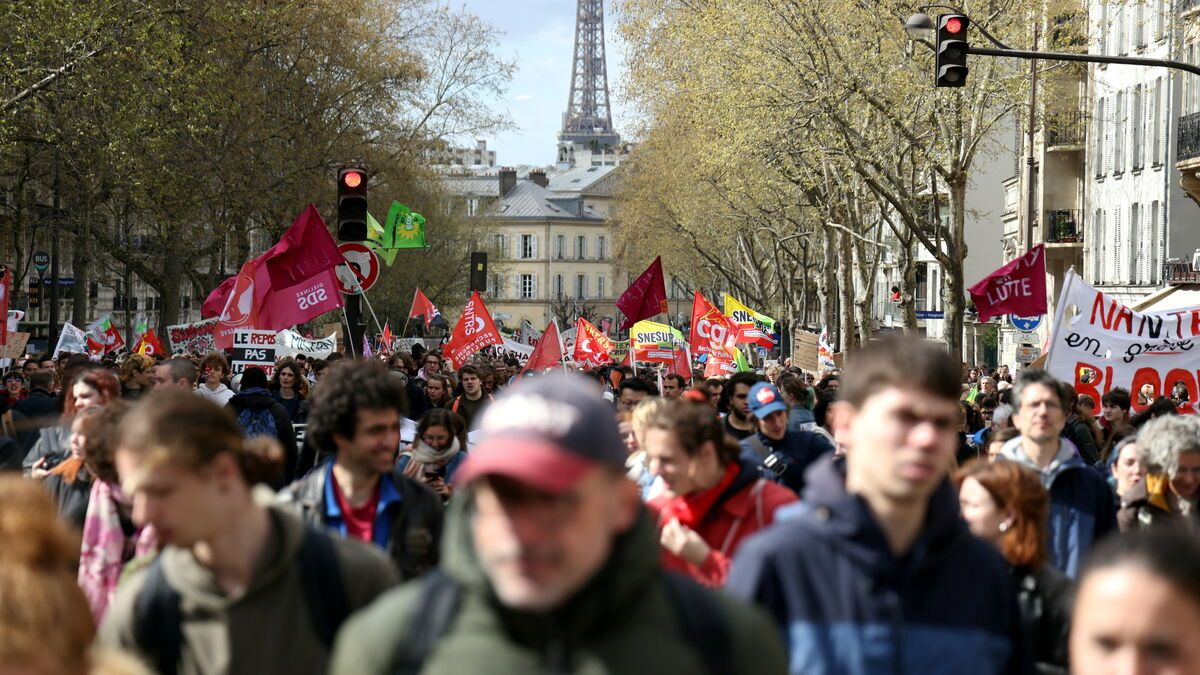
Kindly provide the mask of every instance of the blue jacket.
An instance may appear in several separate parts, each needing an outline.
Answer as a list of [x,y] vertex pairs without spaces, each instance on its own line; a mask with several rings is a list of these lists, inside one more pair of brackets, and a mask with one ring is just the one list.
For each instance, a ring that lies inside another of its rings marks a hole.
[[[824,435],[807,431],[793,431],[789,429],[781,440],[773,441],[761,433],[755,433],[741,441],[741,458],[761,468],[764,477],[787,486],[799,495],[804,490],[804,476],[809,467],[819,458],[835,450],[833,445]],[[775,453],[782,455],[788,468],[781,475],[766,467],[763,463],[766,457]]]
[[991,674],[1031,672],[1032,663],[1007,565],[992,546],[971,536],[959,515],[956,492],[947,480],[931,495],[926,523],[912,549],[900,559],[895,556],[865,502],[845,489],[845,474],[830,457],[813,466],[803,501],[778,512],[776,524],[746,540],[735,556],[726,590],[763,608],[776,620],[788,645],[790,673],[812,675],[853,675],[953,673]]
[[788,416],[788,431],[801,431],[810,429],[807,425],[811,425],[815,424],[815,418],[811,410],[801,405],[794,405],[789,409]]
[[[466,459],[468,453],[460,451],[453,456],[445,466],[445,472],[443,480],[446,484],[451,484],[455,473],[458,468]],[[402,473],[412,459],[412,455],[405,453],[398,456],[396,467]]]
[[1077,576],[1081,562],[1095,542],[1116,529],[1116,508],[1112,490],[1103,476],[1082,459],[1074,445],[1064,438],[1060,438],[1060,453],[1043,472],[1023,451],[1020,436],[1004,444],[999,457],[1020,463],[1038,473],[1050,496],[1049,533],[1050,565],[1072,578]]

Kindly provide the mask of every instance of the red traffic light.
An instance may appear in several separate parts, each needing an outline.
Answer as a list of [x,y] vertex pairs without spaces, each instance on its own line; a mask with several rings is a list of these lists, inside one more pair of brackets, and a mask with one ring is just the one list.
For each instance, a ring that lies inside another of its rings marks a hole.
[[956,35],[962,32],[964,27],[962,19],[958,17],[951,17],[945,23],[944,28],[947,33]]
[[363,174],[356,171],[349,171],[342,175],[343,184],[348,188],[357,188],[363,183]]

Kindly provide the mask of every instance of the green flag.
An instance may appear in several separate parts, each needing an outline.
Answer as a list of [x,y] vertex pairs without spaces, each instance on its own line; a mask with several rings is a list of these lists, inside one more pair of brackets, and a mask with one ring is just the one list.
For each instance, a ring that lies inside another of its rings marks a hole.
[[397,250],[385,248],[384,243],[385,230],[372,215],[368,213],[367,218],[368,239],[364,243],[377,254],[384,263],[390,267],[393,263],[397,254]]
[[735,353],[735,362],[738,372],[748,372],[752,370],[743,351],[739,349]]

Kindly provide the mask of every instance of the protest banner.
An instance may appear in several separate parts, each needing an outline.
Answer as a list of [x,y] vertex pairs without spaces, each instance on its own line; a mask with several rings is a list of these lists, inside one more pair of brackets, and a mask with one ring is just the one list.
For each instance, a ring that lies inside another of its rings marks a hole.
[[167,330],[170,347],[173,353],[189,353],[201,355],[216,351],[214,335],[219,319],[215,317],[197,322],[168,326]]
[[336,350],[338,336],[336,332],[323,339],[309,339],[292,330],[285,329],[276,333],[276,339],[275,348],[277,357],[290,357],[294,358],[302,354],[309,359],[325,359]]
[[239,374],[251,367],[261,368],[270,378],[273,374],[276,349],[276,332],[271,330],[239,329],[233,332],[233,342],[231,366],[231,374]]
[[448,342],[446,343],[444,356],[452,368],[461,368],[470,356],[488,346],[503,344],[504,339],[496,328],[489,311],[478,291],[474,291],[458,320]]
[[533,352],[534,346],[525,345],[515,341],[507,339],[503,339],[502,345],[493,348],[502,352],[499,355],[506,358],[510,356],[517,359],[523,367],[526,364]]
[[754,310],[726,293],[724,297],[724,314],[729,317],[738,327],[736,339],[736,344],[753,344],[769,350],[776,345],[775,333],[776,329],[776,321],[772,318]]
[[21,357],[25,354],[25,350],[31,334],[27,332],[9,332],[6,343],[0,347],[0,359],[16,359]]
[[77,353],[88,354],[87,334],[81,329],[68,322],[63,325],[58,341],[51,357],[57,359],[60,353]]
[[686,349],[686,340],[680,331],[665,324],[644,320],[636,323],[630,331],[631,344],[635,361],[673,363],[676,350]]
[[1200,334],[1200,306],[1156,312],[1137,312],[1084,282],[1073,270],[1067,276],[1057,306],[1045,369],[1057,378],[1072,384],[1078,393],[1091,395],[1096,401],[1113,388],[1122,387],[1130,391],[1134,412],[1147,407],[1139,401],[1138,391],[1146,384],[1153,389],[1154,397],[1169,396],[1176,383],[1182,382],[1188,390],[1188,399],[1179,406],[1180,413],[1196,413],[1195,404],[1200,397],[1198,382],[1200,375],[1200,349],[1196,349]]
[[1046,293],[1044,245],[1037,245],[1022,256],[1015,259],[989,274],[969,289],[981,323],[988,321],[991,317],[1007,313],[1023,316],[1034,316],[1046,313]]
[[623,363],[628,356],[630,351],[630,340],[612,341],[613,346],[609,351],[609,355],[613,363],[619,364]]

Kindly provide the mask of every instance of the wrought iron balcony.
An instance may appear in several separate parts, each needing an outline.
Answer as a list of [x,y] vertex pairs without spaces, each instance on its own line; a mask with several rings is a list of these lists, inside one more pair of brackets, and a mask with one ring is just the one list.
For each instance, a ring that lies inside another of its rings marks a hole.
[[1076,209],[1058,209],[1045,211],[1045,242],[1055,244],[1083,243],[1083,211]]
[[[1180,118],[1178,128],[1177,161],[1182,162],[1200,157],[1200,113],[1194,113]],[[1200,8],[1200,0],[1191,0],[1195,2]]]
[[1200,283],[1200,271],[1196,271],[1193,266],[1189,261],[1177,259],[1171,259],[1163,262],[1163,282],[1169,284],[1183,284]]
[[1083,146],[1086,139],[1087,116],[1083,112],[1077,111],[1067,111],[1065,112],[1048,112],[1045,117],[1046,143],[1049,148],[1068,146]]

